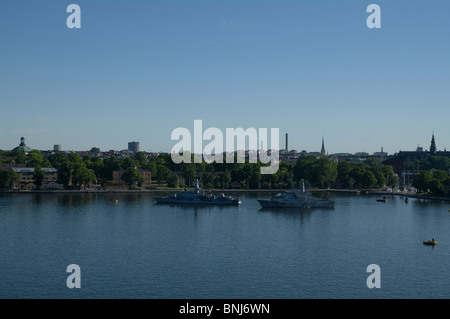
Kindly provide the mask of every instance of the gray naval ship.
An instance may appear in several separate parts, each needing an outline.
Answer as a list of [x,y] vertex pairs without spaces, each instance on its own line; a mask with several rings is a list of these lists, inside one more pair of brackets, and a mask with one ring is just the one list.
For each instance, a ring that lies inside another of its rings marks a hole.
[[193,191],[187,191],[187,190],[177,194],[172,194],[168,197],[156,197],[155,199],[158,204],[173,204],[196,205],[240,205],[242,202],[240,198],[231,196],[226,196],[222,193],[214,195],[210,192],[201,192],[200,189],[198,180],[196,180]]
[[305,190],[304,180],[301,180],[300,190],[296,190],[289,192],[280,193],[274,196],[269,199],[258,199],[258,201],[263,208],[334,208],[334,201],[331,200],[313,197],[310,193]]

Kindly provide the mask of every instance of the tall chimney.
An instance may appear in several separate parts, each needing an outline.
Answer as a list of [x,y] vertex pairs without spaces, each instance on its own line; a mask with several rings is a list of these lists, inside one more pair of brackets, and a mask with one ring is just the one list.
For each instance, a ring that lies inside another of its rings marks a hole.
[[288,152],[288,133],[286,133],[286,142],[285,140],[286,146],[286,152]]

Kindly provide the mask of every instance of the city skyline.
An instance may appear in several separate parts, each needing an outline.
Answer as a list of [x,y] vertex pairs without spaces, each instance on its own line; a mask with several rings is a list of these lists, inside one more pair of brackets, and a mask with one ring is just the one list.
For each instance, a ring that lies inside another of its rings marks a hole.
[[194,119],[202,119],[207,127],[280,128],[280,149],[284,148],[283,135],[288,132],[290,149],[320,152],[323,136],[327,153],[379,152],[382,148],[389,154],[421,147],[429,149],[432,132],[436,137],[437,150],[450,148],[450,60],[450,44],[446,36],[450,31],[446,15],[450,10],[450,2],[426,1],[409,2],[375,1],[381,8],[381,29],[368,29],[366,23],[368,2],[337,1],[233,1],[229,2],[193,0],[189,2],[141,1],[75,1],[81,8],[81,29],[69,29],[66,25],[68,3],[53,1],[1,1],[0,6],[0,102],[2,115],[0,121],[0,149],[10,150],[17,146],[20,137],[25,136],[28,145],[36,149],[51,150],[56,143],[64,150],[88,150],[97,146],[103,151],[125,149],[129,141],[139,141],[141,151],[169,152],[175,143],[170,139],[172,131],[178,127],[192,128]]
[[[89,152],[91,149],[96,148],[100,149],[100,152],[105,153],[113,151],[117,152],[126,151],[131,151],[134,153],[140,152],[151,153],[165,153],[169,154],[171,152],[161,151],[140,149],[140,142],[136,141],[128,142],[128,147],[104,148],[97,145],[83,149],[66,149],[60,144],[55,144],[50,148],[30,148],[26,141],[25,137],[21,136],[19,144],[10,149],[0,149],[4,151],[13,151],[19,147],[17,146],[23,146],[28,148],[31,150],[62,152]],[[427,152],[430,151],[432,143],[435,142],[434,132],[430,140],[430,147],[418,144],[416,148],[412,149],[400,149],[392,153],[387,152],[383,147],[372,152],[370,151],[362,150],[354,152],[339,151],[331,153],[326,149],[324,136],[322,138],[322,142],[320,151],[314,149],[310,150],[293,148],[287,147],[287,133],[285,139],[285,145],[279,144],[280,146],[278,150],[282,152],[286,150],[289,151],[296,151],[299,153],[303,152],[312,153],[320,153],[322,156],[325,155],[348,154],[355,155],[366,153],[369,155],[379,155],[381,154],[394,155],[401,151],[418,151],[418,150]],[[436,147],[436,151],[447,151],[446,147],[442,148]],[[239,151],[252,151],[247,148]],[[228,152],[224,151],[225,155]]]

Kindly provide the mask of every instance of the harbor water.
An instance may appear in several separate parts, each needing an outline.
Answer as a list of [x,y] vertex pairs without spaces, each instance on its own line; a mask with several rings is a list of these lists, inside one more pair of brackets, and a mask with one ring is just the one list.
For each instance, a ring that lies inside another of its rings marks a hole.
[[[314,209],[262,210],[256,199],[268,198],[269,194],[241,194],[242,205],[226,207],[199,207],[164,205],[155,205],[155,194],[145,193],[26,194],[0,194],[0,298],[147,298],[154,299],[203,298],[213,299],[232,298],[299,299],[358,298],[450,298],[450,278],[448,271],[450,264],[450,204],[446,202],[411,199],[406,203],[402,196],[388,196],[388,202],[377,202],[378,195],[330,194],[335,203],[334,209]],[[70,264],[79,265],[81,288],[68,288],[66,281],[70,273],[66,271]],[[366,268],[373,264],[379,265],[380,288],[369,288],[366,281],[371,274]],[[424,246],[423,240],[438,240],[438,246]]]

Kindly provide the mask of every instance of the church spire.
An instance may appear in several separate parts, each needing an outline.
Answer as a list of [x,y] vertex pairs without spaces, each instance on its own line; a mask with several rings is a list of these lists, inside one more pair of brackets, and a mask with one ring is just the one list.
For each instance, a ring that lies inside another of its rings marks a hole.
[[430,154],[434,156],[435,154],[436,156],[436,146],[435,142],[434,131],[433,133],[431,143],[430,150]]
[[325,156],[325,152],[324,141],[324,137],[322,137],[322,145],[321,152],[321,156]]

